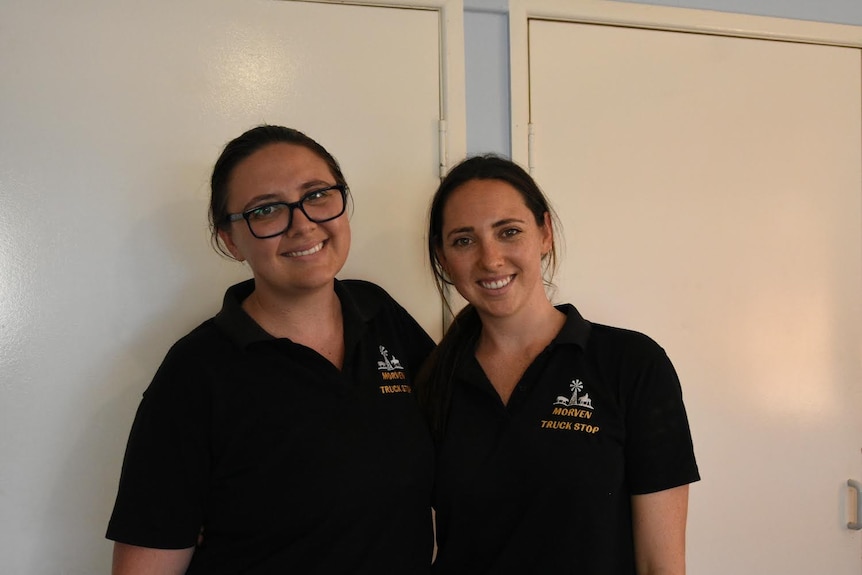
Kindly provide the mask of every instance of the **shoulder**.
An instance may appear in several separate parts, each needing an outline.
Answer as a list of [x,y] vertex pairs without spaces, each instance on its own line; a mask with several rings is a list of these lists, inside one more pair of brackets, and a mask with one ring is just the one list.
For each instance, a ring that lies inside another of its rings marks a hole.
[[233,345],[228,337],[217,327],[212,319],[208,319],[178,340],[170,347],[146,391],[144,395],[157,396],[170,396],[199,395],[200,391],[199,387],[212,379],[213,374],[224,373],[227,365],[237,355],[232,351]]
[[629,329],[601,324],[592,323],[588,346],[594,350],[606,354],[631,356],[646,359],[653,357],[658,357],[666,355],[664,349],[651,337],[643,333]]
[[585,358],[603,373],[619,382],[623,389],[646,384],[650,382],[669,385],[674,388],[678,386],[678,378],[672,362],[665,349],[653,338],[641,332],[629,329],[601,324],[592,324],[589,337],[584,350]]
[[406,311],[383,287],[366,280],[349,279],[336,282],[336,290],[343,303],[348,302],[364,319],[371,319],[382,314],[409,315]]
[[404,308],[382,287],[369,281],[350,279],[336,282],[336,290],[343,305],[349,306],[360,320],[380,333],[396,334],[409,345],[421,351],[423,355],[427,355],[434,344],[430,337],[408,311]]
[[197,358],[209,358],[217,355],[224,346],[230,345],[230,341],[217,325],[212,317],[196,327],[173,344],[165,357],[165,361],[188,361]]
[[393,297],[382,287],[372,282],[366,280],[352,279],[346,279],[344,280],[339,280],[337,285],[352,297],[370,304],[377,303],[383,304],[396,303]]

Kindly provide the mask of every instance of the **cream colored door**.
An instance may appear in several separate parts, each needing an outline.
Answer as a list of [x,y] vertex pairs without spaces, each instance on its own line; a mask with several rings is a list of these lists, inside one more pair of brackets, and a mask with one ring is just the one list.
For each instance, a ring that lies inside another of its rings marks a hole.
[[[862,478],[862,95],[860,46],[834,46],[812,43],[854,36],[849,28],[665,9],[657,11],[611,3],[545,3],[530,16],[530,1],[513,8],[513,56],[514,158],[533,165],[534,176],[554,200],[565,229],[566,258],[557,280],[559,300],[574,302],[589,320],[646,331],[664,346],[680,372],[703,480],[692,488],[688,537],[688,572],[699,574],[861,574],[862,534],[846,529],[852,501],[845,482]],[[662,19],[672,31],[639,28],[634,25],[660,26]],[[721,30],[739,36],[757,32],[761,39],[723,36]]]
[[263,122],[285,124],[308,132],[338,157],[354,194],[353,247],[343,277],[362,277],[382,284],[437,337],[441,330],[441,308],[425,265],[422,221],[447,151],[455,159],[465,153],[461,0],[374,1],[375,6],[265,0],[167,0],[135,1],[83,0],[76,2],[5,2],[0,9],[0,356],[0,552],[3,573],[107,573],[111,546],[102,537],[115,492],[125,440],[140,396],[171,343],[219,309],[225,287],[250,275],[245,267],[219,257],[210,249],[206,223],[209,172],[223,144],[246,129]]

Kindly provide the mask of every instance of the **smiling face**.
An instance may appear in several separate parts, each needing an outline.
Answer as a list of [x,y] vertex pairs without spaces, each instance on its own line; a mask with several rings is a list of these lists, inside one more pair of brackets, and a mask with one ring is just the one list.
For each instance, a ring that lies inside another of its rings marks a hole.
[[[255,278],[255,290],[269,294],[288,294],[300,291],[331,287],[334,278],[346,261],[350,245],[350,228],[346,212],[331,221],[320,223],[311,222],[298,208],[293,210],[291,226],[281,235],[264,239],[254,237],[244,219],[236,220],[218,232],[226,247],[235,258],[248,263]],[[262,205],[275,202],[296,202],[312,192],[337,184],[326,162],[315,153],[303,146],[278,142],[261,148],[237,164],[230,176],[227,203],[228,213],[241,213]]]
[[436,256],[459,293],[479,311],[480,315],[494,317],[507,317],[523,312],[529,313],[533,305],[547,304],[542,273],[542,258],[552,249],[553,237],[549,214],[545,214],[541,226],[536,222],[536,218],[527,207],[521,194],[507,182],[490,179],[475,179],[465,183],[453,191],[447,200],[442,212],[442,231]]

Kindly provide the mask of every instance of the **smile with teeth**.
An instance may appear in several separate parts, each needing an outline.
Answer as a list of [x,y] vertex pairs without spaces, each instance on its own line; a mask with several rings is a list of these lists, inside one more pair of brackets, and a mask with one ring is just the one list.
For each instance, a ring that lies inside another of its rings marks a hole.
[[308,249],[300,251],[291,252],[287,252],[285,255],[289,257],[299,257],[304,256],[311,255],[318,252],[323,248],[324,242],[320,242],[320,243]]
[[478,282],[480,286],[486,289],[491,289],[493,290],[500,289],[510,284],[515,275],[511,275],[504,278],[491,281],[480,281]]

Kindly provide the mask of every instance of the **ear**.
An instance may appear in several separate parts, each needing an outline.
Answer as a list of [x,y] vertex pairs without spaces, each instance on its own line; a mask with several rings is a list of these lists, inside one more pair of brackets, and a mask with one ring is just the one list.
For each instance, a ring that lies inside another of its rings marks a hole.
[[231,254],[236,260],[241,262],[245,260],[245,258],[242,254],[239,248],[232,239],[230,231],[223,229],[218,229],[218,236]]
[[550,213],[546,211],[544,214],[544,222],[542,228],[542,252],[543,256],[549,253],[553,247],[554,244],[553,229]]
[[447,262],[444,254],[442,249],[439,247],[435,247],[435,254],[437,261],[444,272],[448,277]]

